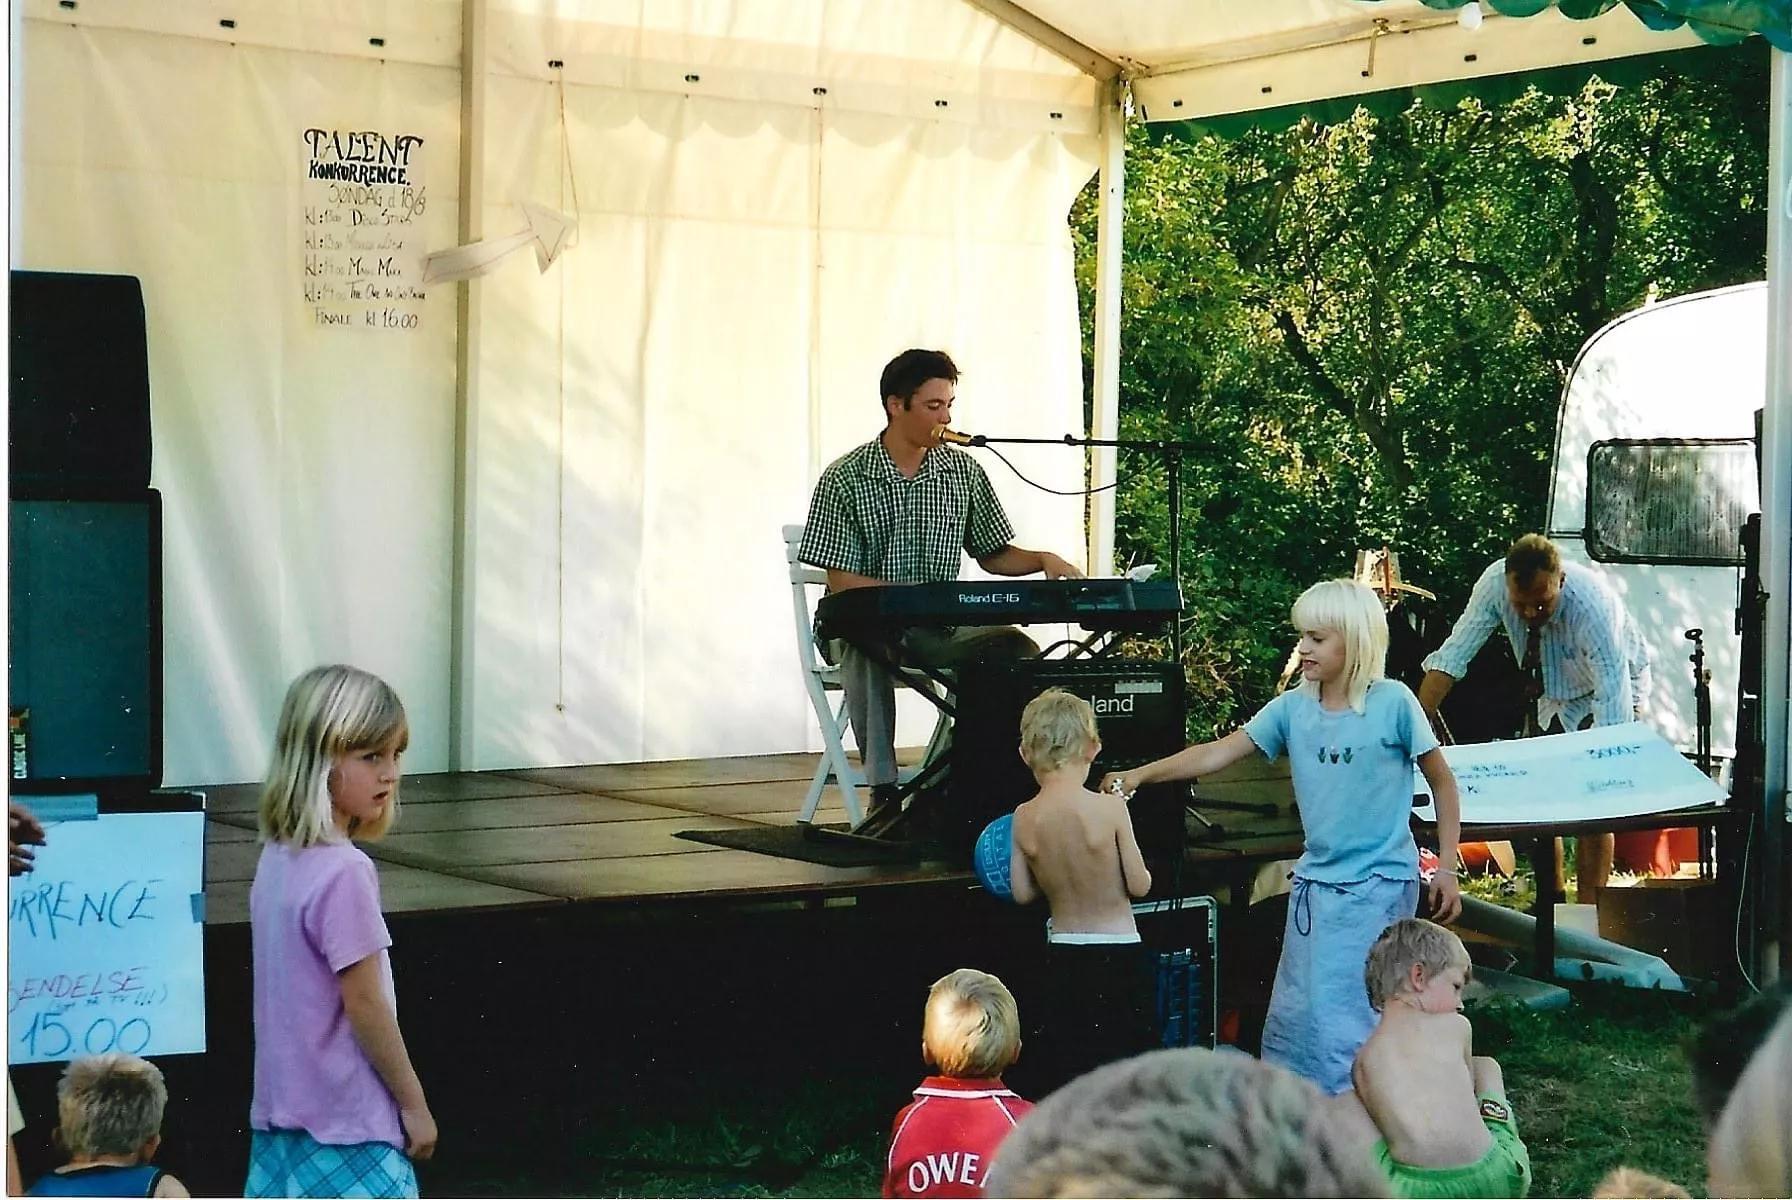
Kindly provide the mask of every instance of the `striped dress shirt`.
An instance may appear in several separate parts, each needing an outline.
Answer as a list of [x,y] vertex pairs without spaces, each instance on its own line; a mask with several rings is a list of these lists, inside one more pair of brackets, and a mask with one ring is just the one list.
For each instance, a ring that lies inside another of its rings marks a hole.
[[[1539,648],[1543,690],[1537,718],[1544,729],[1558,716],[1564,729],[1575,730],[1590,713],[1600,726],[1637,720],[1651,689],[1649,662],[1642,636],[1617,596],[1597,574],[1580,564],[1565,563],[1560,599],[1550,618],[1540,627]],[[1445,643],[1423,660],[1422,667],[1462,679],[1471,661],[1495,628],[1503,625],[1516,662],[1522,660],[1528,626],[1507,597],[1503,559],[1490,564],[1477,581],[1464,611]]]

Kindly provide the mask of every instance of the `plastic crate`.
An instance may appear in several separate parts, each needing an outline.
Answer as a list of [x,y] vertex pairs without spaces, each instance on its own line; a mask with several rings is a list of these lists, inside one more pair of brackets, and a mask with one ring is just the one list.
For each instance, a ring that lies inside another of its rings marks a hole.
[[1218,906],[1211,896],[1193,896],[1138,903],[1132,905],[1142,940],[1152,958],[1155,979],[1156,1023],[1162,1047],[1215,1046],[1218,1017]]

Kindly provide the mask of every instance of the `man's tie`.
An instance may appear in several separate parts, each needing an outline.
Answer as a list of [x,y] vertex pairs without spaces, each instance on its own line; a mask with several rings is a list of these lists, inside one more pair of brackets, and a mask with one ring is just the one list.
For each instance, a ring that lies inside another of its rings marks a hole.
[[1544,692],[1541,668],[1540,633],[1537,627],[1528,625],[1522,664],[1522,670],[1525,676],[1525,690],[1526,706],[1522,736],[1527,737],[1537,736],[1542,732],[1539,719],[1539,705]]

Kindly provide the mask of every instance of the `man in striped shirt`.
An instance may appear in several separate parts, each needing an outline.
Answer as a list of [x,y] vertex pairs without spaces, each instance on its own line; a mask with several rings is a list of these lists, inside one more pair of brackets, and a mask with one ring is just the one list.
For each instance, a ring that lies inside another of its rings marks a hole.
[[[994,575],[1017,576],[1041,573],[1052,579],[1082,577],[1079,569],[1057,555],[1013,546],[1013,529],[982,467],[969,455],[939,441],[937,430],[950,425],[958,371],[950,357],[941,351],[910,348],[887,364],[879,381],[886,426],[878,437],[844,455],[824,470],[813,494],[797,558],[827,572],[830,592],[860,587],[957,580],[963,553]],[[877,660],[848,643],[834,641],[829,654],[841,667],[850,717],[875,806],[891,803],[896,779],[894,684]],[[946,667],[983,659],[1024,657],[1038,653],[1030,637],[1014,627],[916,628],[904,632],[899,644],[885,648],[899,661]]]
[[[1503,561],[1492,563],[1479,578],[1464,611],[1445,643],[1423,660],[1424,676],[1417,694],[1421,705],[1442,732],[1437,709],[1496,626],[1504,628],[1516,659],[1529,678],[1525,736],[1640,720],[1651,690],[1650,661],[1641,635],[1617,596],[1595,572],[1581,564],[1564,564],[1554,543],[1535,532],[1515,540]],[[1612,834],[1581,837],[1576,899],[1592,904],[1609,876],[1613,847]]]

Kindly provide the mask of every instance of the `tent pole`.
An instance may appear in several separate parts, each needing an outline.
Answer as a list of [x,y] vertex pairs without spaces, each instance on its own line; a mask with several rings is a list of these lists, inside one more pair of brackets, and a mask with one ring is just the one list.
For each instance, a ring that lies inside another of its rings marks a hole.
[[[456,329],[455,446],[448,717],[448,770],[455,771],[477,769],[474,741],[475,652],[477,576],[476,514],[481,292],[478,279],[457,282]],[[487,76],[487,0],[462,0],[462,27],[458,243],[465,246],[482,238]]]
[[1765,752],[1762,767],[1764,814],[1761,850],[1761,956],[1767,981],[1792,964],[1783,957],[1792,946],[1786,925],[1785,862],[1787,807],[1787,743],[1792,734],[1788,710],[1789,670],[1792,666],[1788,600],[1792,593],[1792,404],[1792,290],[1792,144],[1792,61],[1784,51],[1772,50],[1771,59],[1767,273],[1768,280],[1767,383],[1762,429],[1761,530],[1761,583],[1767,594],[1764,617],[1761,722]]
[[[1109,442],[1117,438],[1121,296],[1123,260],[1126,118],[1130,90],[1123,80],[1109,85],[1102,109],[1102,156],[1098,179],[1099,188],[1093,350],[1093,390],[1089,436]],[[1094,491],[1089,500],[1087,520],[1087,572],[1094,577],[1113,574],[1115,494],[1111,489]],[[1115,451],[1110,445],[1091,448],[1089,479],[1091,488],[1100,490],[1115,481]]]
[[1121,72],[1120,64],[1071,36],[1033,13],[1014,0],[965,0],[968,4],[1044,48],[1056,54],[1089,76],[1103,82],[1116,78]]

